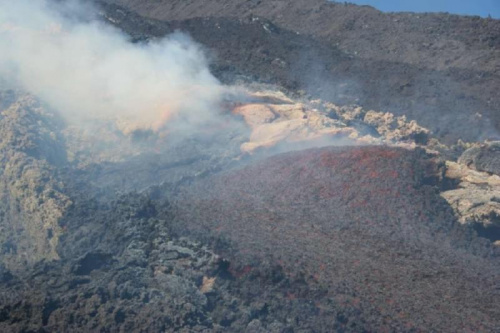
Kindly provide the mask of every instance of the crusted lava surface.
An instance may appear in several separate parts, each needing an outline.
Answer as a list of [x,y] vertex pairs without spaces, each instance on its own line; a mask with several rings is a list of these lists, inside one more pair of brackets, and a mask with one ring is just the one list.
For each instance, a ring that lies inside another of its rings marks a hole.
[[[325,148],[282,154],[236,171],[232,171],[200,182],[185,190],[175,201],[174,228],[179,233],[207,241],[212,240],[226,258],[236,266],[228,268],[235,278],[259,286],[240,291],[247,296],[259,288],[263,299],[277,291],[284,293],[284,309],[293,304],[307,304],[308,318],[297,319],[297,326],[319,331],[334,327],[338,329],[378,331],[410,331],[414,329],[429,331],[493,331],[499,327],[498,284],[500,268],[495,250],[456,222],[451,211],[434,186],[439,176],[439,165],[419,150],[414,151],[378,146],[374,147]],[[265,274],[270,268],[282,272],[275,280]]]

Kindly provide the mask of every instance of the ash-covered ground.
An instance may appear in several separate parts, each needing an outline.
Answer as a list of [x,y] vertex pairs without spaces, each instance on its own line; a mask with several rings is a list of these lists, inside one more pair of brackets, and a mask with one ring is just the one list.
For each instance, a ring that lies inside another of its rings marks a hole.
[[[182,90],[165,84],[166,102],[144,91],[144,118],[130,112],[117,113],[110,110],[142,105],[129,95],[103,85],[96,91],[90,74],[74,84],[53,75],[66,97],[41,89],[37,85],[9,87],[2,72],[0,105],[0,330],[7,332],[295,332],[496,332],[500,330],[500,168],[498,143],[482,140],[495,133],[496,82],[495,33],[498,21],[442,15],[421,17],[431,29],[441,29],[438,38],[418,25],[411,14],[383,14],[352,5],[298,2],[256,2],[228,3],[220,9],[218,2],[154,2],[116,1],[124,6],[100,2],[83,21],[96,19],[124,30],[126,35],[101,28],[135,63],[122,78],[120,89],[137,86],[123,79],[135,78],[148,87],[154,75],[139,61],[148,52],[148,62],[176,70],[172,77],[182,79]],[[182,55],[173,67],[159,60],[155,42],[177,29],[188,32],[203,51],[179,35],[164,43],[168,56]],[[82,37],[88,25],[51,26],[47,33],[34,35],[50,43],[61,36]],[[388,55],[371,45],[387,34],[386,25],[398,22],[408,28],[389,40],[396,50]],[[419,59],[408,56],[425,35],[443,48],[435,54],[418,47]],[[484,56],[472,72],[471,35],[478,33]],[[446,37],[466,44],[449,63],[450,50]],[[95,73],[112,73],[118,57],[95,69]],[[74,122],[75,109],[89,105],[97,108]],[[17,21],[0,32],[24,33]],[[362,22],[377,27],[369,34],[359,36]],[[352,18],[342,24],[326,22],[342,14]],[[314,31],[313,17],[331,30]],[[200,71],[183,71],[184,57]],[[101,45],[91,54],[99,59],[109,45]],[[456,99],[473,80],[475,85],[465,98]],[[349,54],[353,48],[364,49],[363,55]],[[84,55],[93,38],[81,44]],[[293,22],[299,16],[308,23],[300,26]],[[208,54],[208,62],[198,61],[201,53]],[[64,46],[53,55],[67,54]],[[419,80],[435,82],[426,88]],[[123,97],[128,103],[117,103],[115,97]],[[338,35],[348,30],[352,39]],[[73,96],[78,87],[89,88]],[[84,56],[78,65],[86,69]],[[203,69],[206,64],[215,78]]]

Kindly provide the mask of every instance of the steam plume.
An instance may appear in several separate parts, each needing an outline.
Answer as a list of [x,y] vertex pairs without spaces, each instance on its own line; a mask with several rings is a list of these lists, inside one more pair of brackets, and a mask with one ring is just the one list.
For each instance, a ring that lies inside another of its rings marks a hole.
[[108,25],[91,19],[91,10],[80,2],[68,1],[55,3],[47,0],[0,0],[0,81],[7,82],[13,87],[24,89],[34,94],[64,115],[68,119],[79,123],[102,118],[120,119],[133,127],[158,130],[172,117],[182,118],[185,123],[200,124],[211,118],[224,90],[217,80],[210,74],[205,57],[199,47],[187,35],[176,33],[158,41],[147,44],[131,44],[122,32]]

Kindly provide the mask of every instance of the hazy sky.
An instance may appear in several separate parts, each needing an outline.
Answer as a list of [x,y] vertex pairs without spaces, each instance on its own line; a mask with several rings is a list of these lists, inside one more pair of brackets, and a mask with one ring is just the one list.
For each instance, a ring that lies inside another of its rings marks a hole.
[[350,0],[352,3],[369,5],[383,11],[403,11],[426,12],[446,12],[469,15],[478,15],[486,17],[490,14],[494,18],[500,18],[500,0]]

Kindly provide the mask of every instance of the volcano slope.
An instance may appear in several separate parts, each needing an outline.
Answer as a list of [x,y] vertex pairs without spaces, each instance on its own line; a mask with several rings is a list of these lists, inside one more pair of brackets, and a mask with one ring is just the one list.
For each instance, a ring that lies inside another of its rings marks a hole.
[[444,14],[382,13],[373,8],[321,0],[234,1],[166,0],[155,1],[121,0],[106,0],[102,8],[108,20],[122,29],[141,39],[161,36],[176,29],[187,32],[215,54],[216,75],[223,79],[228,77],[228,70],[266,82],[273,82],[295,91],[303,90],[316,98],[321,98],[339,104],[359,104],[365,108],[386,111],[399,115],[405,115],[433,131],[436,136],[450,144],[460,139],[471,141],[497,137],[500,126],[500,98],[496,92],[500,83],[499,44],[500,20]]
[[[274,156],[274,147],[256,149],[253,154],[242,154],[241,148],[253,142],[251,133],[235,135],[233,127],[217,131],[216,137],[200,134],[173,146],[159,136],[140,138],[119,136],[108,123],[96,138],[90,138],[71,127],[65,127],[32,96],[10,93],[1,94],[3,142],[1,227],[0,278],[0,331],[10,332],[145,332],[242,332],[421,331],[498,331],[498,250],[486,239],[477,238],[470,227],[459,224],[448,203],[439,194],[445,164],[434,160],[440,155],[428,155],[408,141],[415,133],[417,138],[428,131],[385,114],[355,108],[331,106],[323,112],[290,100],[278,93],[263,94],[236,108],[245,120],[264,127],[298,124],[292,134],[306,138],[316,126],[354,136],[356,147],[307,150]],[[351,118],[380,134],[367,141],[356,129],[341,122]],[[300,148],[298,142],[283,140],[284,149]],[[372,147],[359,147],[360,142],[372,142]],[[276,112],[271,120],[264,110]],[[382,146],[400,144],[408,149]],[[343,142],[340,137],[332,137],[333,142]],[[109,144],[95,145],[97,139]]]
[[[497,210],[500,179],[483,172],[495,167],[494,159],[482,159],[484,149],[468,143],[446,147],[417,123],[389,114],[389,110],[423,120],[439,138],[475,138],[489,128],[488,111],[498,107],[496,61],[494,56],[496,21],[456,19],[466,23],[456,39],[434,41],[449,52],[461,38],[468,47],[452,65],[437,66],[424,50],[421,62],[377,55],[361,56],[325,35],[298,31],[284,21],[300,22],[316,15],[296,15],[302,1],[245,2],[259,9],[253,13],[230,5],[222,17],[201,17],[188,0],[171,16],[148,19],[117,5],[104,5],[98,16],[127,32],[134,43],[146,42],[181,28],[214,52],[213,70],[222,81],[257,88],[262,81],[276,83],[269,92],[221,100],[222,123],[180,139],[149,130],[126,131],[111,120],[88,127],[65,122],[57,112],[24,91],[0,91],[0,332],[205,332],[458,331],[499,332],[499,247],[479,237],[467,223],[488,225]],[[357,19],[340,25],[352,42],[364,20],[364,9],[345,5]],[[349,144],[357,147],[314,149],[274,156],[278,151],[328,144]],[[283,20],[266,13],[269,4],[292,4]],[[344,105],[357,99],[365,106],[373,105],[382,112]],[[340,106],[317,100],[318,95],[341,100]],[[404,37],[411,41],[417,21],[409,15],[414,25]],[[484,59],[473,69],[469,56]],[[393,41],[411,54],[413,46]],[[469,44],[471,35],[486,40]],[[145,9],[151,1],[133,2]],[[468,147],[460,163],[452,162]],[[321,24],[331,23],[329,10]],[[498,236],[487,232],[491,241],[498,243]],[[177,1],[156,1],[160,6]],[[292,96],[279,97],[284,90]]]
[[440,166],[422,152],[380,146],[376,147],[325,148],[282,154],[241,169],[204,180],[183,191],[174,204],[174,228],[178,233],[210,242],[234,265],[227,270],[247,287],[239,291],[245,297],[265,299],[274,293],[283,293],[283,300],[276,304],[268,303],[268,313],[284,312],[300,303],[303,313],[293,318],[294,327],[314,331],[471,331],[495,331],[500,328],[499,277],[498,251],[456,223],[449,206],[439,197],[436,187]]

